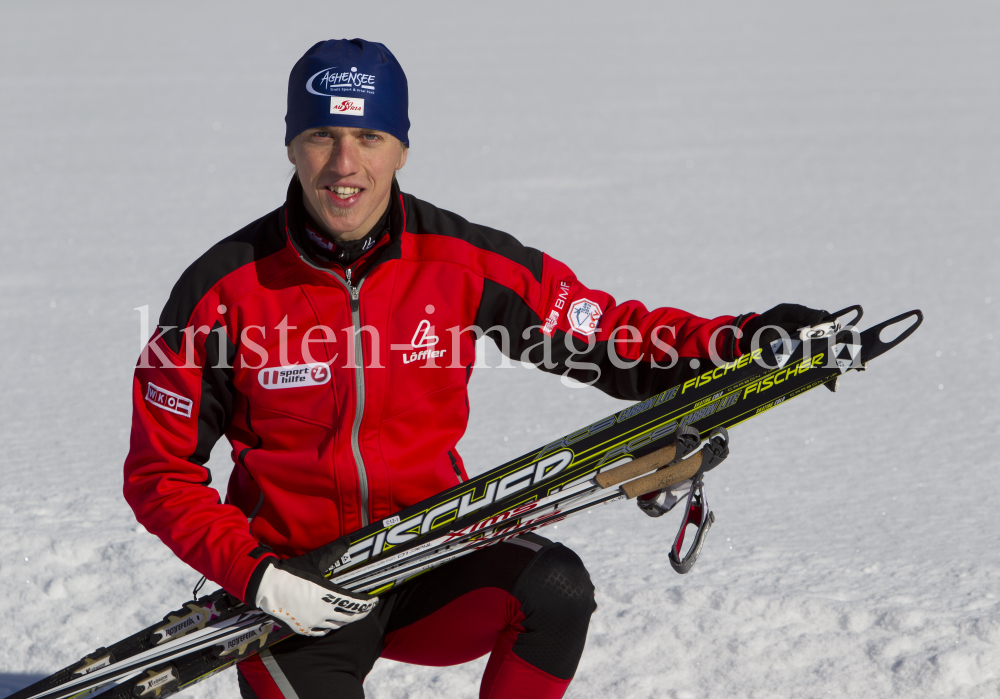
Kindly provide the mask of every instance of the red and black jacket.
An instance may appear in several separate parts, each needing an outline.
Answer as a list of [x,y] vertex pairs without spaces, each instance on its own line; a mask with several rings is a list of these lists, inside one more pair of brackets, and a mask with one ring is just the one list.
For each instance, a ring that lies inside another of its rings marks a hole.
[[[162,313],[158,330],[140,357],[133,383],[133,418],[130,451],[125,464],[124,496],[145,528],[160,537],[182,560],[241,599],[265,545],[283,557],[303,553],[439,492],[467,477],[455,448],[468,422],[467,386],[475,359],[475,333],[464,329],[480,327],[512,357],[590,384],[619,399],[642,400],[692,374],[688,358],[710,358],[710,343],[725,357],[730,315],[708,320],[669,307],[649,311],[638,301],[617,302],[610,294],[583,286],[567,266],[499,231],[477,225],[392,188],[389,230],[377,246],[348,269],[319,261],[307,252],[300,184],[293,178],[287,203],[211,248],[182,275]],[[204,464],[221,435],[229,438],[234,466],[225,503],[220,503]],[[612,362],[612,343],[622,361]]]

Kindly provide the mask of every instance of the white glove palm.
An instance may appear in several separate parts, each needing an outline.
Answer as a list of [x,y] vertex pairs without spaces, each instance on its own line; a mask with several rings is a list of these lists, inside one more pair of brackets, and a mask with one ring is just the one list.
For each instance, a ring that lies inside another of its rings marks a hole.
[[265,571],[257,588],[254,600],[255,605],[263,611],[286,623],[296,633],[309,636],[322,636],[349,623],[363,619],[377,604],[378,598],[362,593],[352,593],[326,580],[320,576],[307,574],[276,562],[269,565]]

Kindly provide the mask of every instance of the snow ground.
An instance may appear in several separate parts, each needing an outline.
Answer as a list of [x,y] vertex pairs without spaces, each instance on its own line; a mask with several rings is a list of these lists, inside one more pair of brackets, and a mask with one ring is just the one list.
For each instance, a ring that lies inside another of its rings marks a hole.
[[[997,386],[1000,222],[1000,9],[996,2],[740,2],[412,4],[35,2],[8,0],[0,5],[0,280],[0,532],[0,697],[151,622],[186,599],[197,576],[135,522],[120,495],[120,472],[130,429],[129,383],[140,340],[138,307],[148,305],[154,319],[180,272],[210,244],[281,203],[289,170],[282,149],[285,80],[295,58],[320,38],[361,36],[385,42],[403,63],[411,84],[412,153],[401,179],[405,190],[507,232],[568,262],[587,283],[652,306],[675,305],[706,316],[764,309],[784,300],[833,309],[862,302],[872,323],[918,306],[928,317],[921,331],[862,375],[849,375],[836,396],[820,390],[733,431],[733,458],[707,484],[718,519],[697,568],[682,578],[668,568],[664,555],[677,523],[646,520],[630,504],[569,521],[549,533],[576,548],[593,572],[600,605],[570,698],[996,697],[1000,689],[1000,550]],[[479,371],[472,382],[473,422],[461,449],[473,471],[488,468],[621,407],[597,392],[566,389],[551,377],[520,369]],[[420,668],[382,661],[366,683],[373,698],[475,697],[483,661],[455,668]],[[199,699],[237,697],[235,674],[226,672],[186,693]],[[217,483],[226,483],[228,451],[220,447],[211,459]]]

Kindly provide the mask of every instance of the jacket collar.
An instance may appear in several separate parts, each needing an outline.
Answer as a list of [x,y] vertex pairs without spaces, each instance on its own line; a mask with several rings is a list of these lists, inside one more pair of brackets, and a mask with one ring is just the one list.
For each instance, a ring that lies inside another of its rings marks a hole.
[[391,186],[387,225],[380,221],[376,228],[383,228],[383,232],[374,237],[374,244],[360,257],[345,265],[337,260],[336,251],[325,249],[311,239],[306,228],[319,229],[312,220],[304,206],[302,185],[294,175],[289,184],[283,209],[287,236],[290,244],[299,256],[306,256],[310,265],[343,271],[347,265],[356,271],[355,279],[360,279],[384,262],[401,257],[401,241],[405,220],[400,189],[395,177]]

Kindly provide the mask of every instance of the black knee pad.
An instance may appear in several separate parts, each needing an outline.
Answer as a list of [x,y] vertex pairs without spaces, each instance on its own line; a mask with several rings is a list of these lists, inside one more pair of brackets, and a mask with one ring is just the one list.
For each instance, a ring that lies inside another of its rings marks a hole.
[[513,649],[520,658],[549,674],[561,679],[571,679],[574,675],[585,644],[590,618],[596,607],[594,588],[587,570],[578,555],[561,544],[537,537],[533,540],[545,542],[529,565],[520,576],[512,592],[513,596],[520,601],[525,618],[523,624],[525,631],[519,635]]

